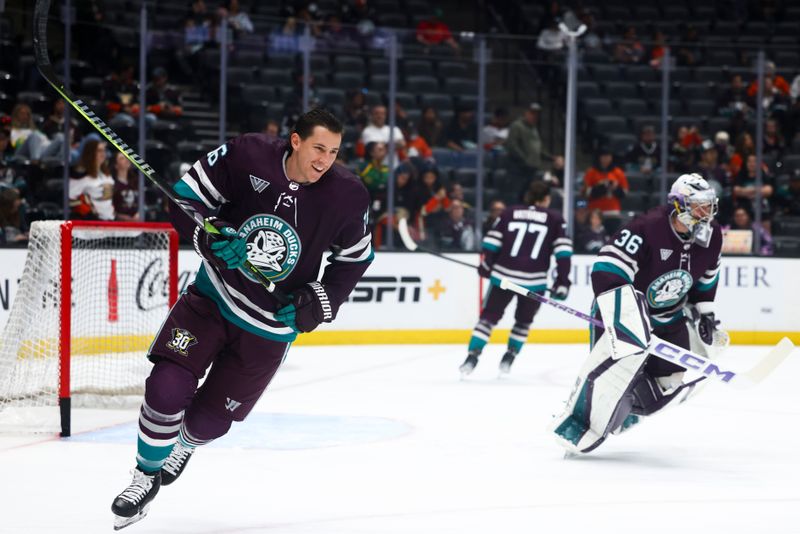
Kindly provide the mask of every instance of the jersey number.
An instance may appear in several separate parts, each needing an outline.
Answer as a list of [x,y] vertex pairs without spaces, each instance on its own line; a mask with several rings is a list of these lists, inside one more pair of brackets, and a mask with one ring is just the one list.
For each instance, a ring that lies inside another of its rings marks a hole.
[[212,151],[207,154],[207,159],[209,167],[214,166],[217,161],[219,157],[224,156],[227,152],[227,145],[224,144]]
[[613,242],[614,244],[628,252],[630,254],[635,254],[637,253],[642,242],[642,238],[636,234],[632,234],[628,229],[621,230],[619,238]]
[[531,251],[530,257],[534,259],[538,258],[539,253],[548,229],[546,225],[536,223],[510,222],[508,226],[509,231],[516,232],[516,236],[510,254],[511,257],[516,257],[520,250],[526,233],[532,233],[536,235],[536,240]]

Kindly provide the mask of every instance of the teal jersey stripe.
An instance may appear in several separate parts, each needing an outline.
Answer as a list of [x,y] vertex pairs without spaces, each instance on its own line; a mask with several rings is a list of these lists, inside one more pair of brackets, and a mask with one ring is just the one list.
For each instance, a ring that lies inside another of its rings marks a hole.
[[373,261],[375,256],[374,250],[372,250],[369,256],[363,260],[359,261],[347,261],[347,262],[339,260],[332,256],[330,260],[331,263],[346,264],[352,264],[369,263]]
[[555,255],[556,259],[569,258],[574,254],[570,251],[560,251],[562,252],[557,252]]
[[495,252],[500,251],[501,247],[496,245],[485,242],[482,242],[482,248],[490,251]]
[[[533,285],[529,285],[517,284],[529,291],[542,294],[547,290],[546,284]],[[491,275],[490,281],[491,285],[495,286],[500,287],[500,278]]]
[[179,180],[173,187],[173,190],[181,197],[202,202],[201,198],[184,182]]
[[214,301],[217,305],[224,318],[241,329],[267,339],[282,342],[292,342],[297,338],[297,333],[287,334],[283,335],[265,331],[254,326],[244,321],[231,311],[209,279],[205,269],[205,265],[201,265],[194,283],[197,288],[201,293]]
[[719,277],[719,273],[717,273],[712,281],[707,283],[702,283],[698,282],[695,287],[699,290],[702,291],[706,291],[714,287],[718,282]]
[[605,272],[616,275],[624,279],[628,283],[633,283],[633,280],[623,271],[618,267],[610,263],[604,262],[598,262],[593,265],[592,274],[596,271]]

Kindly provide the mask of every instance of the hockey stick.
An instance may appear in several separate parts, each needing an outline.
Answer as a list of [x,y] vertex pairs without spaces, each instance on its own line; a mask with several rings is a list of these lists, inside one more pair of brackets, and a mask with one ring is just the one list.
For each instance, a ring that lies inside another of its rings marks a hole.
[[[787,358],[794,348],[794,344],[786,336],[765,355],[749,370],[742,373],[723,369],[709,359],[672,343],[652,335],[648,350],[649,354],[678,365],[688,370],[699,372],[706,378],[714,378],[723,382],[748,383],[755,384],[762,381]],[[511,291],[520,295],[549,305],[601,328],[605,327],[602,321],[563,304],[533,292],[500,276],[500,288]],[[398,230],[405,247],[411,251],[422,251],[452,262],[475,269],[476,265],[443,255],[437,251],[418,245],[412,238],[409,233],[406,219],[399,219]]]
[[[205,218],[173,193],[170,185],[157,176],[151,166],[122,140],[110,127],[104,123],[86,103],[76,97],[62,82],[51,65],[47,49],[47,41],[46,37],[50,0],[36,0],[34,11],[33,41],[37,68],[43,77],[55,90],[109,142],[118,150],[177,206],[201,228],[209,234],[220,235],[219,230],[212,225],[209,219]],[[290,303],[290,299],[278,287],[248,260],[244,265],[248,272],[254,276],[257,281],[283,305]]]

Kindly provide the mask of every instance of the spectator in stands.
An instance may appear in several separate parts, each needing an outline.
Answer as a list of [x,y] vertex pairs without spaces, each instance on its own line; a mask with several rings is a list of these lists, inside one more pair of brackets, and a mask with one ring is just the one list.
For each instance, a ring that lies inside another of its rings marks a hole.
[[408,163],[403,163],[396,168],[395,175],[395,184],[394,199],[395,207],[401,207],[407,210],[410,217],[414,217],[421,206],[418,203],[418,192],[415,180],[416,173],[414,167]]
[[776,213],[780,213],[784,215],[793,216],[800,216],[800,169],[795,169],[786,185],[778,188],[775,195],[775,203]]
[[729,172],[732,177],[736,177],[740,173],[743,164],[749,156],[755,154],[755,144],[751,135],[746,132],[742,132],[737,138],[735,145],[735,150],[729,161]]
[[[732,192],[734,207],[743,207],[751,213],[755,213],[757,159],[754,153],[747,157],[745,165],[734,179]],[[762,164],[761,209],[762,222],[766,230],[770,232],[772,213],[772,196],[774,192],[774,179],[766,165]]]
[[367,125],[368,119],[368,108],[366,100],[367,89],[349,89],[346,93],[345,103],[343,108],[344,116],[344,121],[347,126],[354,127],[360,131]]
[[21,176],[17,176],[15,169],[12,165],[13,150],[11,149],[10,136],[10,132],[4,128],[0,128],[0,188],[5,187],[12,187],[22,189],[26,188],[26,180]]
[[133,169],[130,160],[121,153],[116,151],[112,164],[111,171],[111,175],[114,181],[113,188],[113,205],[116,216],[116,220],[123,221],[139,221],[139,196],[138,175]]
[[743,114],[746,118],[752,111],[748,102],[747,92],[741,74],[733,74],[730,78],[730,84],[717,101],[718,113],[724,116],[731,117],[738,113]]
[[581,47],[590,50],[601,50],[603,47],[604,36],[602,32],[598,31],[594,14],[589,8],[585,7],[577,8],[577,14],[580,21],[582,23],[586,26],[586,30],[578,42]]
[[322,34],[317,42],[318,49],[336,53],[337,52],[358,50],[360,45],[353,32],[351,27],[342,25],[341,16],[337,13],[333,12],[328,15],[325,24],[322,28]]
[[551,58],[553,53],[559,52],[565,49],[567,45],[567,36],[561,32],[559,28],[559,20],[554,17],[550,17],[538,37],[536,47],[540,52],[544,53],[545,57]]
[[604,225],[602,212],[598,209],[594,209],[590,211],[588,219],[588,225],[584,226],[578,234],[576,242],[578,251],[582,253],[593,254],[597,254],[602,247],[609,241],[609,237]]
[[70,201],[71,217],[79,219],[97,219],[109,221],[116,219],[113,201],[114,180],[108,173],[108,168],[106,150],[106,143],[92,139],[85,143],[80,160],[70,176],[68,193]]
[[684,33],[680,41],[680,46],[677,47],[676,54],[676,61],[679,66],[694,66],[700,63],[701,57],[699,53],[700,45],[700,37],[697,29],[694,25],[690,24],[685,27]]
[[234,39],[246,33],[252,33],[254,30],[254,26],[249,16],[246,12],[242,11],[238,0],[228,0],[227,4],[227,8],[221,8],[221,15],[226,16],[229,26],[233,29],[234,35]]
[[424,138],[428,145],[432,147],[444,146],[443,131],[444,127],[442,122],[439,118],[436,109],[430,106],[426,106],[423,110],[420,124],[418,128],[420,136]]
[[386,143],[378,141],[367,143],[366,150],[368,155],[367,159],[364,163],[358,170],[358,174],[364,183],[371,196],[373,203],[373,211],[379,213],[383,211],[385,206],[387,186],[390,174],[390,170],[386,164],[387,147]]
[[[588,210],[599,209],[607,221],[605,225],[610,233],[618,225],[621,212],[621,199],[625,197],[629,190],[627,178],[623,170],[614,164],[611,150],[602,147],[598,152],[595,164],[587,170],[584,176],[580,195],[588,200]],[[608,221],[610,217],[613,221]]]
[[[777,73],[775,63],[771,61],[766,61],[764,74],[765,78],[765,83],[767,78],[771,79],[771,86],[774,87],[776,94],[781,94],[788,97],[790,94],[790,87],[785,78]],[[751,98],[755,98],[758,90],[758,80],[756,76],[747,88],[747,96]],[[770,92],[773,90],[770,87]]]
[[0,187],[0,244],[22,243],[28,241],[28,225],[25,215],[24,201],[21,197],[19,190],[12,187]]
[[722,130],[717,132],[714,137],[714,142],[717,152],[718,162],[727,170],[727,166],[736,149],[730,144],[730,136],[727,131]]
[[15,105],[11,112],[10,133],[11,145],[14,151],[14,159],[21,160],[30,160],[36,163],[43,158],[59,154],[63,144],[63,136],[56,135],[53,141],[37,129],[31,109],[27,104],[21,103]]
[[637,36],[635,27],[629,26],[624,32],[622,40],[618,42],[614,49],[613,56],[614,60],[621,63],[633,64],[642,62],[645,56],[646,51]]
[[153,79],[147,88],[146,94],[147,108],[148,112],[162,119],[176,119],[182,116],[183,111],[181,103],[181,96],[176,88],[168,83],[168,75],[166,69],[162,67],[158,67],[153,70]]
[[301,33],[298,27],[297,20],[294,16],[288,16],[285,20],[282,26],[275,27],[270,33],[268,39],[268,54],[273,55],[296,54],[299,50]]
[[544,150],[538,128],[538,123],[541,106],[537,103],[532,103],[525,109],[523,116],[514,121],[511,125],[505,147],[508,154],[507,171],[509,182],[516,185],[515,189],[521,188],[528,184],[542,168],[544,159],[552,159]]
[[470,251],[474,250],[476,239],[475,231],[472,223],[469,219],[465,217],[465,207],[460,200],[453,200],[446,212],[448,215],[440,220],[436,233],[440,250],[466,251]]
[[465,195],[464,188],[459,182],[452,182],[447,188],[447,195],[451,201],[460,201],[465,209],[465,213],[468,218],[474,218],[473,206],[465,200]]
[[641,130],[638,143],[634,144],[626,156],[627,168],[628,172],[640,172],[647,175],[651,174],[660,167],[660,147],[657,139],[655,127],[652,125],[644,125]]
[[485,150],[495,150],[502,151],[504,144],[508,137],[509,131],[510,116],[507,108],[503,107],[496,107],[488,125],[484,126],[482,133],[482,144]]
[[673,144],[671,148],[670,155],[671,162],[674,172],[683,173],[688,172],[695,167],[699,151],[702,144],[702,138],[696,125],[685,125],[679,127]]
[[194,0],[191,4],[190,8],[184,23],[184,53],[191,56],[202,50],[211,39],[211,27],[212,21],[205,4],[204,0]]
[[653,44],[649,52],[649,65],[655,68],[660,68],[666,47],[666,35],[660,30],[656,30],[653,35]]
[[444,133],[444,137],[446,145],[450,149],[458,152],[462,152],[466,150],[474,150],[477,146],[477,126],[474,119],[474,109],[470,106],[461,104],[457,108],[454,116]]
[[442,9],[437,7],[433,9],[430,17],[419,22],[416,29],[416,41],[426,47],[426,51],[432,52],[437,52],[443,45],[449,47],[454,53],[458,54],[460,50],[459,45],[454,38],[448,26],[442,20]]
[[435,168],[430,168],[422,173],[417,195],[417,203],[420,207],[417,219],[417,225],[419,232],[423,239],[426,239],[425,227],[435,228],[438,220],[444,213],[450,204],[450,199],[447,197],[445,185],[440,181],[438,173]]
[[[363,147],[372,142],[380,142],[389,144],[390,132],[392,132],[396,149],[401,151],[405,146],[405,140],[399,127],[395,126],[393,131],[387,123],[387,108],[383,105],[375,105],[370,112],[370,121],[361,133],[360,139],[360,143]],[[356,150],[359,152],[364,149]]]
[[[139,85],[135,78],[135,71],[133,65],[123,64],[118,71],[113,73],[103,81],[102,97],[106,104],[109,117],[108,123],[112,128],[129,127],[135,127],[140,109],[137,99],[139,92]],[[148,125],[156,122],[156,115],[147,113],[146,118]]]
[[420,136],[414,124],[406,121],[406,125],[401,129],[404,137],[407,140],[404,157],[400,159],[413,158],[416,164],[435,164],[432,150],[424,138]]
[[744,207],[739,206],[735,209],[731,223],[728,227],[722,227],[726,230],[749,230],[753,232],[754,236],[757,232],[760,236],[760,255],[765,256],[769,256],[773,255],[774,251],[773,239],[769,231],[763,226],[757,225],[752,219],[750,212]]
[[701,146],[701,153],[696,172],[702,176],[715,190],[719,199],[730,194],[730,190],[728,183],[727,175],[724,168],[719,164],[717,148],[712,140],[704,140]]
[[777,119],[771,117],[766,120],[764,124],[765,129],[763,139],[763,154],[776,160],[780,160],[786,148],[786,142],[781,131],[780,124]]
[[[790,102],[788,95],[784,93],[775,86],[775,80],[771,77],[764,77],[764,86],[762,100],[762,106],[766,113],[770,115],[783,114],[789,110]],[[753,108],[757,108],[756,103],[757,93],[750,100],[750,104]]]
[[[546,170],[541,178],[550,185],[550,190],[551,202],[549,208],[559,210],[563,207],[563,186],[565,161],[563,156],[559,155],[555,155],[552,160],[550,168]],[[529,183],[525,191],[531,187]],[[522,197],[524,198],[524,192],[521,192]]]
[[269,119],[266,124],[264,128],[263,133],[264,133],[274,138],[280,137],[280,123],[273,119]]
[[[54,100],[51,113],[42,125],[42,132],[51,140],[55,139],[61,134],[63,140],[63,135],[65,116],[65,103],[63,99],[59,98]],[[73,140],[80,140],[76,139],[78,122],[73,114],[70,121]]]
[[506,208],[506,204],[501,200],[493,200],[489,205],[487,215],[482,225],[482,235],[485,235],[493,226],[502,213]]

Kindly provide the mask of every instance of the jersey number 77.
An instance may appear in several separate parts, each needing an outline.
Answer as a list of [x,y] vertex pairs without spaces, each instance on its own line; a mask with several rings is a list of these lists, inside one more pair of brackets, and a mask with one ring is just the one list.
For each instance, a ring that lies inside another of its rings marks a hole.
[[548,230],[547,225],[536,223],[514,222],[509,222],[508,227],[508,231],[516,233],[515,239],[510,252],[510,257],[516,257],[519,253],[527,233],[531,233],[535,235],[535,240],[529,256],[533,259],[537,259],[539,255],[543,242]]

